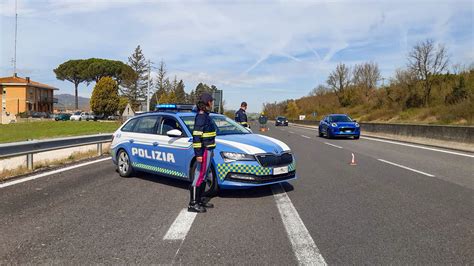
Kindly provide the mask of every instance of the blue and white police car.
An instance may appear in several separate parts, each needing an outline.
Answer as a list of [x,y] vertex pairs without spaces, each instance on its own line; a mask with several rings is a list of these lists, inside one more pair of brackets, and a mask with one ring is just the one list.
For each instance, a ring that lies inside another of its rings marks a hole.
[[[168,177],[191,181],[192,175],[196,166],[192,144],[192,133],[196,114],[192,105],[161,104],[157,106],[157,111],[143,114],[133,117],[126,122],[114,133],[111,148],[112,159],[117,166],[118,173],[124,177],[132,176],[135,171],[141,171]],[[210,115],[217,128],[216,147],[211,165],[211,170],[206,183],[206,195],[214,194],[220,189],[247,188],[289,181],[296,178],[295,159],[289,147],[284,143],[276,139],[264,135],[254,134],[249,130],[223,115],[211,113]]]

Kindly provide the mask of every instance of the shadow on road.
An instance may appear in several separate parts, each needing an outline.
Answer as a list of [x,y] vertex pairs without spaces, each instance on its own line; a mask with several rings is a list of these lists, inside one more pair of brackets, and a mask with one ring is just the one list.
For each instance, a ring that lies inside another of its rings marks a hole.
[[[247,189],[224,190],[220,190],[219,197],[226,198],[257,198],[264,197],[273,196],[272,189],[271,191],[271,186],[261,186],[263,187],[258,187]],[[290,184],[288,183],[284,183],[282,184],[286,192],[293,191],[294,187]]]
[[148,181],[174,187],[179,188],[186,190],[190,189],[189,188],[190,183],[189,181],[181,180],[163,176],[151,174],[143,172],[137,172],[134,177],[137,178]]
[[[219,192],[218,197],[227,198],[256,198],[272,196],[273,194],[270,186],[264,186],[247,189],[243,189],[221,190]],[[143,172],[139,172],[135,174],[134,178],[138,178],[147,181],[183,189],[184,191],[189,189],[190,182],[184,180],[180,180],[163,176],[155,175]],[[289,183],[282,183],[283,186],[286,192],[294,191],[294,187]]]

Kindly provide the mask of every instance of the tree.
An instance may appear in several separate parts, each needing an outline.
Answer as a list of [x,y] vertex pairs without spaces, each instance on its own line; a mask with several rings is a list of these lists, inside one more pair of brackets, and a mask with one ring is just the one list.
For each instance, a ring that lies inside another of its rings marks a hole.
[[433,84],[433,77],[439,75],[447,69],[449,60],[446,48],[440,44],[436,46],[435,45],[433,40],[426,40],[415,45],[408,55],[408,68],[416,75],[418,79],[422,81],[424,90],[423,98],[423,102],[426,107],[429,103]]
[[166,83],[165,85],[167,71],[166,70],[166,66],[163,60],[162,60],[158,69],[158,71],[156,79],[156,90],[153,96],[155,103],[159,102],[159,100],[163,94],[165,94],[167,92]]
[[342,63],[339,63],[334,71],[331,72],[327,80],[327,83],[334,92],[338,98],[339,102],[342,106],[347,106],[351,103],[345,99],[345,94],[350,84],[351,80],[351,76],[349,67]]
[[372,62],[368,62],[359,65],[355,65],[353,72],[353,81],[354,85],[355,85],[363,90],[365,97],[369,97],[370,92],[374,90],[377,86],[377,82],[381,79],[380,71],[377,63]]
[[123,84],[122,93],[124,95],[128,98],[130,103],[134,109],[140,106],[140,103],[145,100],[146,96],[147,89],[148,83],[147,85],[148,78],[147,76],[149,67],[141,48],[139,44],[135,49],[133,53],[128,59],[128,64],[131,68],[136,74],[136,78],[129,80]]
[[180,80],[177,85],[175,90],[176,100],[179,103],[185,103],[186,101],[186,93],[184,89],[185,87],[183,80]]
[[309,96],[321,96],[327,93],[330,90],[325,86],[320,84],[309,93]]
[[84,75],[88,82],[97,82],[103,77],[112,77],[120,86],[122,81],[123,80],[132,77],[137,77],[133,75],[133,69],[129,66],[120,61],[104,59],[96,58],[91,58],[84,61],[87,66],[84,69]]
[[295,101],[290,101],[287,106],[287,111],[286,113],[289,118],[293,119],[297,119],[301,113],[301,111],[297,105]]
[[213,85],[211,86],[206,85],[208,84],[203,83],[199,83],[196,88],[194,92],[195,97],[194,101],[198,101],[197,100],[204,92],[212,94],[216,89],[217,91],[217,87]]
[[102,77],[96,84],[92,93],[92,96],[90,101],[90,105],[93,112],[100,114],[110,115],[115,113],[119,107],[120,98],[118,95],[118,89],[117,82],[110,77]]
[[86,65],[84,61],[80,59],[78,60],[70,60],[61,64],[57,68],[53,70],[56,74],[56,78],[60,80],[66,80],[73,83],[75,88],[75,109],[78,110],[78,87],[80,83],[87,81],[87,79],[84,74],[85,69]]

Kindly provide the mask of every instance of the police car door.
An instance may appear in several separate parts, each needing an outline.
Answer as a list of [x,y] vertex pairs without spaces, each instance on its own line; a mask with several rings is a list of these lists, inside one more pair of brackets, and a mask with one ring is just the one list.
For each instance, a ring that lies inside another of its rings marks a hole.
[[[185,131],[182,126],[174,116],[163,115],[158,127],[158,136],[157,140],[159,144],[159,149],[163,152],[166,159],[164,163],[167,169],[171,171],[172,175],[181,178],[188,178],[189,166],[191,160],[193,156],[192,143],[190,140],[190,136],[187,136]],[[182,132],[182,136],[168,136],[168,131],[176,129]]]
[[159,116],[154,115],[137,118],[136,124],[133,128],[133,133],[129,135],[129,144],[131,156],[132,165],[136,168],[142,170],[155,172],[156,167],[160,167],[160,161],[155,159],[157,157],[155,152],[157,143],[156,136],[157,138],[157,125],[159,120]]

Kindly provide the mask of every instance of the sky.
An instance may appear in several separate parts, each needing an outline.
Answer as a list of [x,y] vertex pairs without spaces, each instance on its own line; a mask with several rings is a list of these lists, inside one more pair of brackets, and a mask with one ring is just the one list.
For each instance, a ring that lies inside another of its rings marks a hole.
[[[62,62],[72,59],[97,57],[125,61],[138,44],[142,47],[145,57],[157,65],[162,59],[166,64],[169,75],[183,80],[188,92],[201,82],[214,85],[223,90],[227,109],[237,109],[242,101],[247,101],[251,112],[260,111],[263,103],[299,98],[306,95],[319,84],[324,84],[329,73],[341,62],[351,66],[364,62],[371,61],[378,63],[383,77],[387,79],[393,76],[396,69],[406,67],[406,55],[416,43],[429,39],[445,45],[448,49],[451,63],[469,65],[474,62],[474,1],[455,0],[337,1],[268,1],[214,1],[50,0],[18,0],[18,24],[17,71],[19,76],[28,76],[37,81],[59,87],[59,93],[73,94],[74,88],[72,83],[57,80],[53,71]],[[0,0],[0,76],[10,76],[13,72],[15,0]],[[80,85],[79,96],[90,97],[94,84],[88,86]]]

